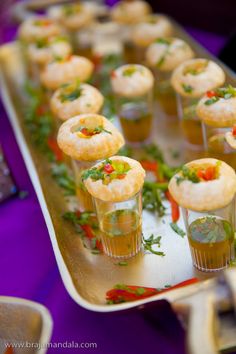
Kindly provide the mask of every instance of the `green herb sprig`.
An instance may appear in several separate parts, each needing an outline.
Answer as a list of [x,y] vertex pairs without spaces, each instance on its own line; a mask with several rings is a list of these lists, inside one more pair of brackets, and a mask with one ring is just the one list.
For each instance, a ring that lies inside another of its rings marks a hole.
[[176,233],[183,238],[186,234],[178,225],[177,223],[172,222],[171,221],[170,226],[175,233]]
[[161,251],[157,251],[153,249],[153,246],[156,245],[159,247],[161,246],[161,236],[157,236],[156,238],[153,234],[147,239],[144,239],[143,237],[143,246],[145,250],[150,252],[156,255],[161,256],[165,256],[165,253]]
[[55,179],[59,186],[65,190],[65,194],[66,196],[70,196],[75,195],[75,183],[73,178],[70,174],[67,167],[64,163],[56,163],[52,165],[51,172],[53,178]]

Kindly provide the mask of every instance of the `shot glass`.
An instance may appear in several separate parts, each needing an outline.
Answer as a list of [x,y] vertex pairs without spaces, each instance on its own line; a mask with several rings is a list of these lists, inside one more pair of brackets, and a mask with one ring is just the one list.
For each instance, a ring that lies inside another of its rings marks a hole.
[[111,257],[121,259],[126,259],[135,256],[140,251],[142,240],[142,196],[140,190],[135,196],[127,200],[115,203],[113,202],[105,202],[96,198],[93,199],[101,233],[101,240],[105,254]]
[[80,211],[94,211],[94,207],[91,195],[88,193],[86,188],[82,180],[82,173],[86,170],[92,167],[97,161],[89,161],[83,162],[85,161],[79,161],[72,159],[71,161],[75,179],[76,190],[76,194],[78,201],[78,206]]
[[213,272],[221,270],[228,267],[230,263],[234,258],[234,239],[235,217],[235,201],[234,197],[230,204],[226,205],[224,208],[212,211],[200,212],[195,212],[195,211],[182,208],[184,220],[187,232],[190,250],[192,256],[193,264],[198,270],[206,272]]
[[167,118],[177,118],[178,116],[177,108],[176,95],[174,90],[171,85],[170,80],[172,72],[170,71],[166,72],[155,69],[154,72],[155,81],[154,92],[154,98],[157,100],[159,104],[161,109]]
[[139,144],[147,142],[149,139],[151,134],[153,122],[153,100],[152,89],[148,93],[143,96],[137,97],[127,98],[116,95],[116,100],[117,112],[120,122],[124,136],[127,142],[131,144]]
[[178,94],[177,95],[177,103],[178,115],[180,120],[184,141],[187,147],[194,150],[203,150],[203,140],[201,122],[196,113],[196,107],[199,100],[198,98],[192,98],[184,97]]
[[232,130],[232,127],[227,125],[223,126],[218,126],[210,125],[202,121],[202,127],[204,144],[204,148],[209,156],[209,157],[213,157],[217,159],[225,161],[227,163],[235,169],[236,169],[236,150],[231,147],[228,143],[225,138],[225,133]]

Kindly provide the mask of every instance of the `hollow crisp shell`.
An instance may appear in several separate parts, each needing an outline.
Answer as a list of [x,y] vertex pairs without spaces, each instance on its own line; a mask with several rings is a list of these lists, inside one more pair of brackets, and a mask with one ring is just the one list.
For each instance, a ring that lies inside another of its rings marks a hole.
[[54,41],[56,42],[50,44],[46,47],[40,48],[38,48],[36,44],[33,43],[28,46],[28,56],[30,60],[31,61],[41,65],[45,65],[52,61],[56,57],[64,58],[70,55],[72,51],[72,49],[70,43],[66,41]]
[[[152,88],[154,83],[154,79],[153,75],[149,69],[142,65],[134,64],[128,64],[120,67],[115,70],[111,78],[111,83],[113,91],[117,94],[124,97],[135,97],[144,95],[148,93]],[[129,76],[125,76],[123,73],[130,68],[134,68],[137,70],[133,74]]]
[[144,1],[137,0],[135,1],[129,2],[121,1],[112,7],[111,12],[111,18],[118,23],[129,24],[137,23],[143,19],[144,19],[147,14],[151,13],[151,8],[149,4]]
[[[155,42],[150,45],[147,49],[146,54],[146,58],[147,62],[150,67],[157,67],[161,71],[172,71],[178,66],[185,61],[190,59],[194,57],[194,52],[186,42],[181,39],[177,38],[170,37],[166,39],[172,40],[170,45],[162,43]],[[162,63],[158,66],[157,63]]]
[[[124,145],[124,139],[122,135],[114,125],[103,116],[95,114],[82,114],[69,119],[60,126],[57,139],[59,146],[63,152],[72,158],[81,161],[94,161],[107,158],[117,153],[120,148]],[[81,126],[86,126],[87,128],[89,124],[92,127],[100,126],[102,125],[104,129],[112,133],[112,134],[104,132],[94,135],[88,139],[79,137],[75,130]]]
[[[234,197],[236,190],[236,177],[234,169],[224,162],[222,160],[219,169],[219,178],[209,181],[205,181],[197,183],[194,183],[188,180],[183,180],[178,186],[176,177],[181,177],[181,173],[177,173],[169,182],[169,191],[178,204],[184,208],[196,211],[209,211],[219,209],[224,207],[230,203]],[[189,167],[194,166],[201,166],[206,164],[215,165],[220,160],[209,158],[195,160],[185,165]]]
[[21,24],[18,31],[18,35],[21,40],[28,42],[33,42],[36,40],[45,39],[54,36],[59,35],[62,31],[61,27],[55,22],[54,21],[50,19],[51,23],[49,25],[45,26],[40,26],[33,24],[38,20],[49,20],[49,18],[44,16],[35,16],[28,19],[27,19]]
[[[114,156],[109,159],[115,161],[123,161],[129,164],[131,168],[127,173],[125,179],[115,179],[111,181],[108,185],[103,184],[102,180],[94,181],[90,178],[86,179],[84,183],[89,193],[94,197],[107,202],[119,202],[127,200],[131,198],[140,191],[143,185],[145,176],[145,172],[141,165],[138,161],[131,159],[127,157],[119,156]],[[99,163],[94,166],[98,167],[102,164]]]
[[[178,66],[174,71],[171,78],[171,83],[177,93],[178,92],[181,96],[188,97],[201,97],[206,91],[211,90],[220,86],[224,84],[225,80],[225,76],[224,72],[219,65],[212,61],[206,59],[199,58],[195,59],[191,59],[186,61]],[[188,74],[184,74],[184,71],[190,66],[200,64],[206,62],[208,63],[204,71],[197,75]],[[186,92],[183,87],[183,85],[189,86],[193,88],[192,92]]]
[[60,97],[63,91],[63,88],[59,88],[59,89],[55,91],[50,101],[50,107],[55,116],[62,120],[66,120],[77,115],[89,113],[93,113],[95,114],[99,112],[104,102],[104,98],[102,94],[94,87],[88,84],[81,84],[80,87],[81,91],[81,95],[76,99],[72,101],[61,101]]
[[48,64],[42,72],[40,76],[41,81],[44,86],[49,89],[55,90],[63,84],[71,81],[78,78],[82,82],[88,80],[92,73],[94,68],[93,64],[90,60],[86,58],[81,56],[77,56],[73,55],[72,57],[67,60],[57,61],[51,62],[53,63]]
[[214,126],[226,126],[230,127],[236,124],[236,96],[228,99],[221,98],[216,102],[210,105],[206,105],[205,102],[210,99],[205,94],[199,102],[196,109],[197,114],[202,121],[209,125]]
[[[167,17],[166,17],[162,15],[150,15],[140,23],[136,24],[131,32],[131,38],[133,42],[137,45],[142,47],[146,47],[152,43],[156,38],[161,37],[167,37],[171,35],[173,30],[170,22]],[[157,22],[153,23],[148,20],[154,19],[152,20]]]

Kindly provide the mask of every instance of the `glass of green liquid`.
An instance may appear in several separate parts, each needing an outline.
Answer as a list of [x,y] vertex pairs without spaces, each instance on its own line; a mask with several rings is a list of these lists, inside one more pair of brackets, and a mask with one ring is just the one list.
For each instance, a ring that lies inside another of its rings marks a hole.
[[128,200],[117,202],[107,202],[94,198],[94,202],[99,223],[99,227],[101,232],[101,240],[103,245],[104,253],[114,258],[123,259],[129,258],[135,256],[140,251],[142,238],[142,200],[141,191]]
[[230,262],[233,260],[235,255],[234,250],[234,236],[235,214],[235,200],[233,199],[231,203],[223,208],[218,210],[203,212],[196,212],[182,208],[191,253],[194,266],[200,271],[211,272],[219,271],[229,266]]

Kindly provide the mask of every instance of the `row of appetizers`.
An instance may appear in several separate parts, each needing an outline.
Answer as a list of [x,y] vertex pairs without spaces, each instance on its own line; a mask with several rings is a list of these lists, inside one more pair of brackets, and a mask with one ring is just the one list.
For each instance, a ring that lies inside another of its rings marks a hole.
[[[114,156],[122,145],[124,141],[121,135],[113,125],[105,117],[98,115],[81,115],[72,118],[63,123],[59,130],[58,137],[58,143],[63,152],[71,157],[76,177],[77,193],[81,209],[90,210],[94,208],[98,219],[102,243],[105,254],[117,258],[128,258],[134,256],[140,251],[142,242],[142,197],[141,192],[145,176],[145,172],[139,162],[126,157]],[[187,233],[194,266],[201,271],[217,271],[229,266],[234,257],[235,203],[236,181],[235,171],[225,162],[215,159],[208,158],[193,161],[185,165],[181,169],[171,180],[169,184],[170,193],[182,208]]]
[[[100,114],[104,100],[103,95],[94,87],[86,83],[92,76],[95,64],[88,58],[72,54],[72,48],[69,42],[60,36],[66,31],[76,31],[82,27],[84,34],[85,24],[81,25],[83,17],[84,5],[68,5],[54,8],[54,19],[39,16],[28,20],[21,26],[19,34],[24,43],[27,65],[33,72],[45,89],[55,120],[55,133],[59,146],[66,155],[71,157],[75,177],[79,205],[81,210],[91,210],[95,207],[98,219],[105,253],[114,257],[126,258],[135,255],[141,249],[142,231],[142,214],[141,191],[145,176],[144,170],[137,161],[127,158],[115,156],[124,143],[124,138],[113,124]],[[125,40],[126,46],[135,56],[134,64],[122,65],[111,72],[110,82],[116,102],[116,108],[126,141],[133,143],[140,143],[148,140],[152,132],[153,110],[153,92],[156,93],[163,110],[170,116],[176,109],[175,97],[172,87],[176,90],[180,115],[184,126],[189,123],[187,131],[195,139],[200,127],[200,121],[196,114],[204,121],[203,126],[215,127],[218,133],[223,128],[223,142],[235,147],[235,134],[224,131],[232,127],[236,118],[234,106],[236,99],[235,89],[231,87],[219,88],[225,81],[224,71],[215,63],[205,59],[192,59],[194,54],[191,48],[183,40],[171,37],[171,25],[156,15],[145,17],[150,11],[148,6],[142,1],[122,2],[115,7],[111,13],[114,20],[122,24],[126,32],[135,33],[132,47],[130,47],[130,35]],[[174,198],[183,208],[194,264],[199,270],[217,270],[226,267],[234,256],[233,245],[234,219],[234,196],[236,187],[235,172],[222,161],[208,159],[193,162],[185,166],[170,182],[170,191]],[[136,63],[145,52],[147,67]],[[156,31],[159,25],[165,29],[162,33]],[[211,139],[209,134],[205,132],[206,139]],[[202,143],[197,136],[197,146]],[[74,24],[69,26],[70,19]]]
[[[234,106],[235,89],[229,86],[222,87],[225,83],[225,75],[221,67],[216,63],[210,60],[199,58],[193,59],[194,53],[187,43],[180,39],[172,37],[165,37],[172,32],[158,32],[164,36],[155,39],[158,34],[155,30],[154,21],[147,21],[146,25],[152,27],[146,32],[150,34],[150,41],[147,46],[145,63],[149,68],[136,64],[131,64],[116,69],[111,72],[111,85],[115,94],[116,108],[126,141],[133,143],[143,143],[149,139],[153,130],[153,103],[155,98],[159,102],[159,106],[166,116],[179,117],[185,142],[192,148],[201,150],[205,149],[211,156],[224,160],[235,167],[234,148],[234,130],[230,132],[236,121]],[[94,71],[94,63],[89,59],[81,56],[71,55],[72,47],[68,41],[60,35],[66,32],[62,21],[39,16],[27,20],[20,26],[19,35],[25,44],[29,64],[27,66],[40,80],[43,86],[51,93],[56,90],[51,100],[51,109],[57,118],[64,120],[77,114],[101,112],[104,99],[97,89],[85,83],[90,79]],[[95,43],[101,42],[103,46],[108,42],[106,26],[112,28],[114,23],[110,22],[103,24],[98,24],[93,26],[95,34],[102,33],[100,40],[96,39]],[[83,11],[76,8],[70,12],[66,4],[66,16],[82,16]],[[134,28],[143,27],[145,23],[145,16]],[[202,108],[196,109],[198,102],[205,95],[205,104],[199,103]],[[104,52],[105,57],[110,50],[114,50],[108,46],[108,52]],[[134,54],[137,62],[137,51],[133,49]],[[163,20],[158,19],[157,23],[161,25]],[[161,28],[172,28],[162,24]]]

